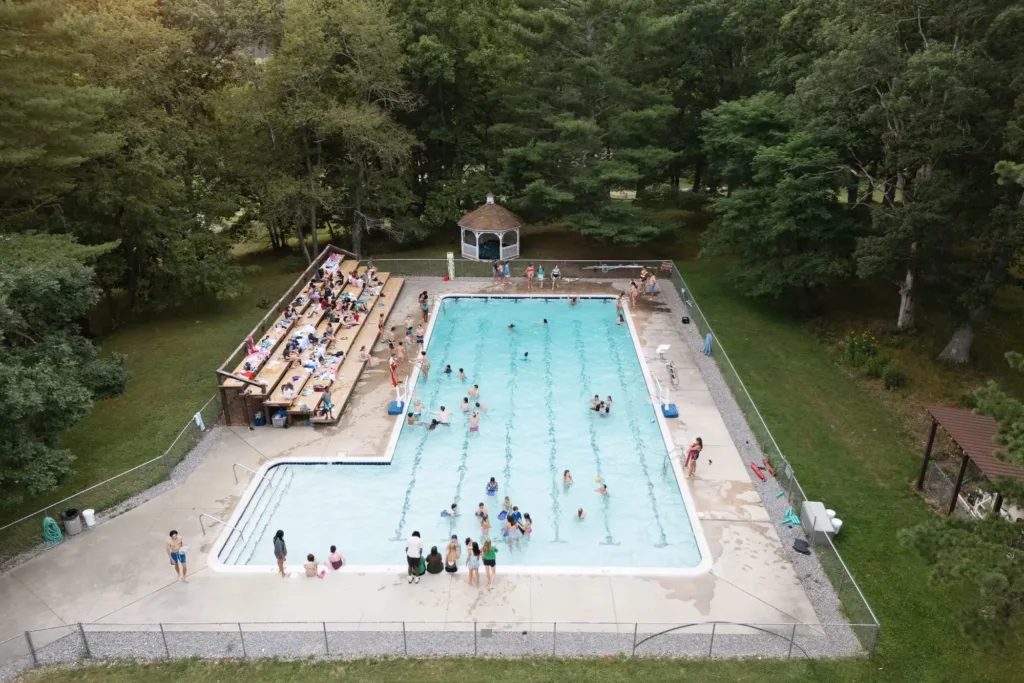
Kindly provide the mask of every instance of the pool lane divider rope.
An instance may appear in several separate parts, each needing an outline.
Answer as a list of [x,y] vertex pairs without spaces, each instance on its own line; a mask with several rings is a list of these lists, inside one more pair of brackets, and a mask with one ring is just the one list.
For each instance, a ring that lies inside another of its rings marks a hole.
[[559,543],[566,543],[560,539],[560,508],[559,495],[561,482],[558,474],[557,455],[555,432],[555,417],[551,357],[551,349],[550,326],[544,326],[544,362],[545,384],[545,405],[547,410],[548,424],[549,470],[551,478],[551,490],[552,512],[551,517],[554,530],[554,539],[550,542]]
[[[591,380],[586,369],[586,353],[582,335],[582,321],[576,320],[573,324],[573,336],[578,358],[580,362],[580,376],[581,386],[587,387],[588,397],[591,384]],[[594,420],[599,418],[595,415],[591,415],[589,423],[589,431],[590,443],[595,462],[595,472],[603,485],[604,480],[600,456],[600,449],[597,442],[597,434]],[[602,496],[602,504],[603,520],[606,533],[606,539],[601,545],[620,545],[615,541],[611,531],[609,513],[609,501],[608,496]]]
[[[391,541],[402,541],[404,527],[411,500],[411,494],[416,482],[416,474],[420,465],[427,438],[431,431],[425,428],[415,451],[410,481],[406,491],[400,518],[395,534]],[[424,410],[430,409],[436,401],[440,392],[441,382],[435,373],[435,379],[432,384],[429,401],[424,403]],[[449,326],[442,353],[442,358],[447,358],[455,333],[455,326]],[[413,400],[413,396],[409,396],[410,404]],[[407,425],[402,428],[406,429]]]
[[[648,446],[640,431],[636,411],[637,402],[631,401],[625,401],[625,412],[629,428],[637,447],[637,457],[647,485],[651,507],[657,527],[660,541],[653,546],[659,548],[669,546],[664,527],[660,517],[655,490],[655,485],[652,481],[647,463],[646,454]],[[609,353],[615,364],[623,397],[628,395],[628,389],[623,368],[623,364],[618,341],[622,335],[615,335],[615,326],[609,322],[607,337],[609,341]]]
[[517,335],[514,331],[508,331],[509,380],[508,384],[509,398],[509,408],[505,428],[505,466],[503,470],[503,484],[505,492],[509,490],[511,475],[511,466],[513,457],[512,442],[512,431],[515,418],[515,407],[516,389],[518,374],[518,351],[516,347]]
[[[469,425],[467,420],[462,447],[460,464],[457,470],[459,476],[452,502],[461,506],[461,491],[468,468],[467,466],[470,438]],[[477,343],[470,375],[473,378],[477,377],[478,372],[483,360],[483,344]],[[488,319],[481,319],[478,323],[476,333],[478,339],[486,339],[488,330]],[[454,533],[457,522],[457,517],[452,515],[449,519],[449,536]]]

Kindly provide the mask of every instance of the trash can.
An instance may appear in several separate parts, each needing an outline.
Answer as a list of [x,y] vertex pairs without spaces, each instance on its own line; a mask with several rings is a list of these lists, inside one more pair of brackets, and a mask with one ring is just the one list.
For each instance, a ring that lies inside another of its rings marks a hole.
[[71,536],[79,534],[82,530],[82,526],[79,509],[71,508],[60,513],[66,535]]
[[82,517],[84,521],[86,528],[92,528],[95,524],[95,509],[86,509],[82,511]]

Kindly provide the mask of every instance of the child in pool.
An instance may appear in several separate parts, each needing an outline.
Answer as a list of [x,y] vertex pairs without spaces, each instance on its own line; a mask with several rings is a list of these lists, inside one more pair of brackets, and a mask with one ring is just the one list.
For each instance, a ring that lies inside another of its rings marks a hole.
[[567,488],[573,484],[573,479],[569,470],[568,469],[564,471],[563,478],[563,487]]
[[523,521],[522,525],[524,534],[528,535],[532,533],[532,521],[531,517],[529,513],[525,513],[523,517]]
[[513,506],[509,497],[509,496],[505,496],[502,507],[506,514],[512,512]]
[[491,526],[488,515],[487,516],[486,511],[480,518],[481,529],[481,533],[484,537],[488,536]]
[[491,477],[487,485],[486,490],[489,495],[494,495],[498,490],[498,485],[494,477]]

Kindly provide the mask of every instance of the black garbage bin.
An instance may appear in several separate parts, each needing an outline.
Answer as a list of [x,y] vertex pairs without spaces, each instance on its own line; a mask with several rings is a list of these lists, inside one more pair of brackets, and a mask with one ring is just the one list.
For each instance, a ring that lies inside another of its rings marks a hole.
[[63,524],[66,535],[71,536],[79,534],[82,530],[82,524],[80,515],[80,511],[76,508],[71,508],[60,513],[61,520]]

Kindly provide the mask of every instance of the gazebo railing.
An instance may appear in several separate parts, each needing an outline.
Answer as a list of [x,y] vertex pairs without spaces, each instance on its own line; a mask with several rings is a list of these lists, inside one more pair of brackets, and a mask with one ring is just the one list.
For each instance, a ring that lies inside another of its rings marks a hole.
[[501,247],[501,258],[502,260],[518,258],[519,256],[519,246],[518,242],[511,245]]

